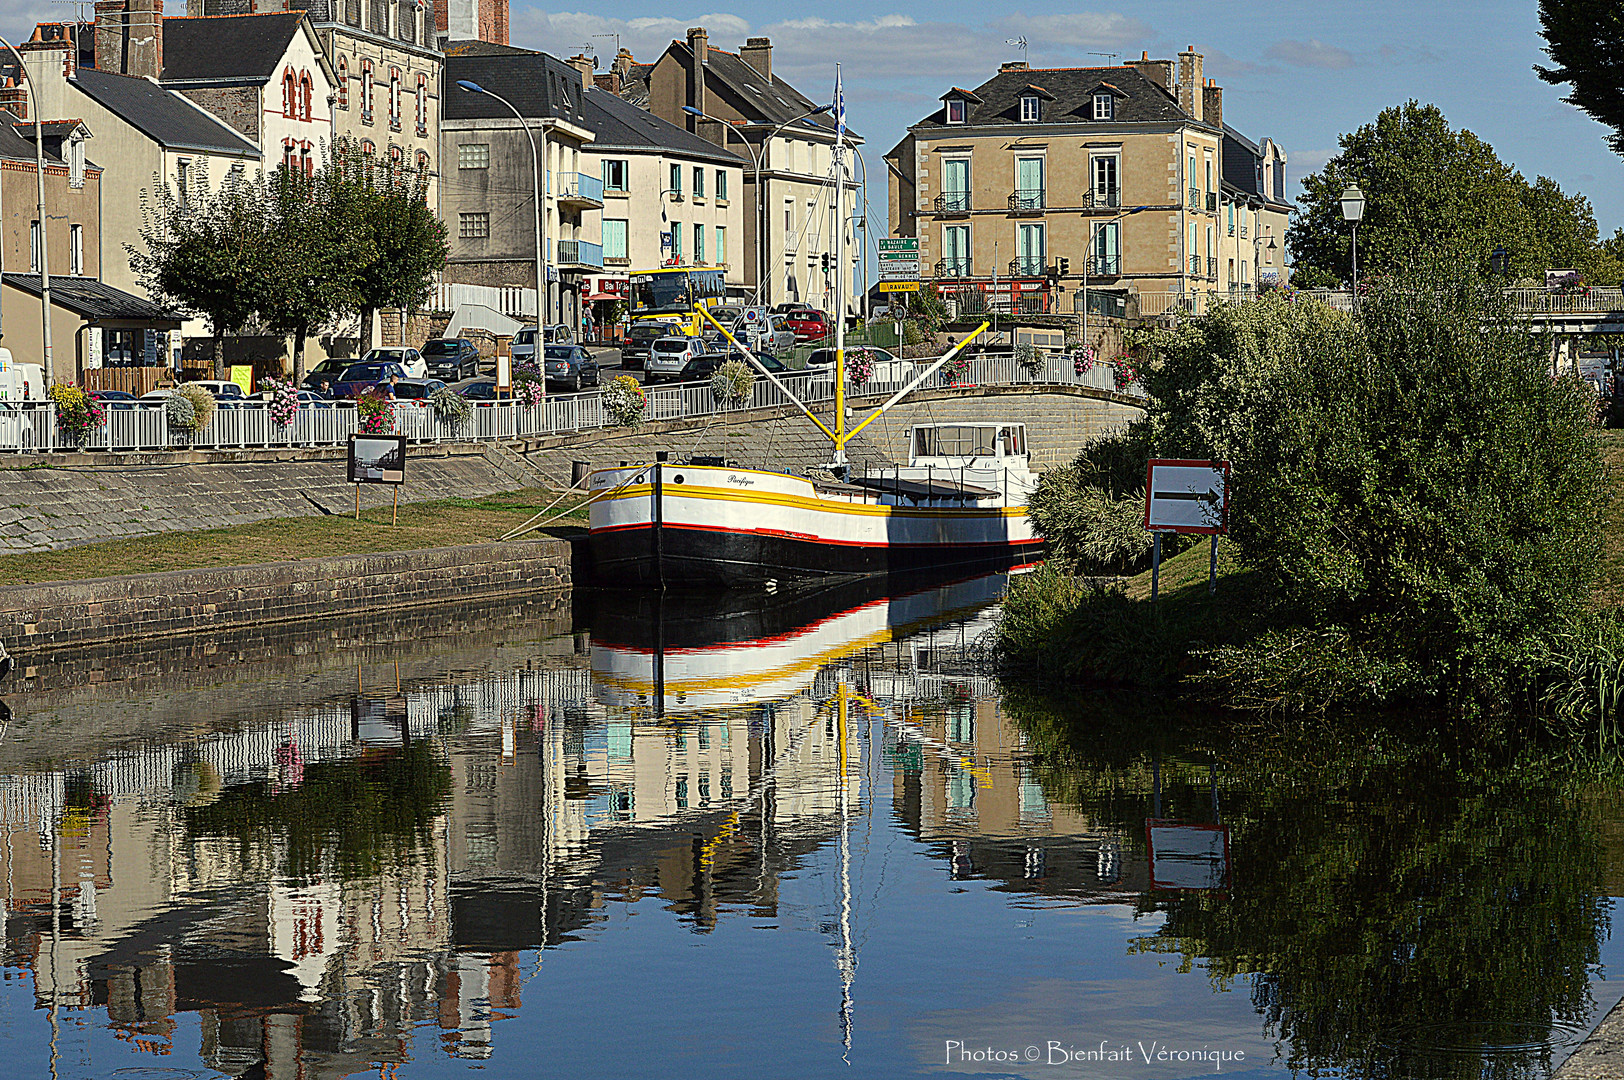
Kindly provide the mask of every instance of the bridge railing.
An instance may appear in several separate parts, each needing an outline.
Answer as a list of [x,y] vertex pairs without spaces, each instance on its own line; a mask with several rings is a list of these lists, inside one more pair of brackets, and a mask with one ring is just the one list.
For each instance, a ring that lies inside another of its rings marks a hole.
[[1507,289],[1506,295],[1514,311],[1529,314],[1574,314],[1607,313],[1624,311],[1624,289],[1596,287],[1570,291],[1550,291],[1543,289]]
[[[58,425],[54,403],[27,403],[0,409],[0,453],[62,452],[145,452],[184,449],[271,449],[341,445],[359,431],[358,410],[340,405],[302,405],[289,425],[277,424],[266,402],[252,401],[217,410],[204,431],[193,434],[170,428],[162,406],[107,410],[105,423],[78,437]],[[439,417],[433,409],[409,402],[394,404],[392,431],[420,444],[461,441],[492,441],[589,431],[614,426],[603,405],[602,390],[581,393],[549,397],[544,405],[534,407],[507,401],[476,404],[468,421],[456,425]],[[1042,354],[1036,367],[1022,366],[1013,355],[993,355],[973,360],[956,379],[939,371],[921,388],[962,389],[983,386],[1068,386],[1117,391],[1111,367],[1102,363],[1080,372],[1071,355]],[[646,388],[645,421],[683,420],[721,415],[731,410],[714,397],[708,382]],[[785,387],[807,404],[827,403],[834,398],[833,372],[827,368],[791,372],[778,378]],[[847,392],[865,395],[896,393],[912,379],[907,366],[885,365],[888,379],[873,379]],[[790,406],[790,399],[779,387],[758,375],[748,401],[735,409]],[[1142,388],[1132,383],[1123,392],[1142,396]]]

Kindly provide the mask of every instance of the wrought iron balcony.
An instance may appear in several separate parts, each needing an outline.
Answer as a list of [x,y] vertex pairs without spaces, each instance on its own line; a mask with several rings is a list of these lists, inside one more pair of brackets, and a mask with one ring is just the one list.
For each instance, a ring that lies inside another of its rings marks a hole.
[[1096,256],[1087,260],[1089,275],[1096,277],[1108,277],[1121,276],[1121,258],[1119,254]]
[[971,276],[971,260],[967,258],[951,258],[938,261],[935,265],[935,278],[959,278]]
[[1201,203],[1201,193],[1199,188],[1191,186],[1188,190],[1188,205],[1190,209],[1195,210],[1200,209]]
[[1210,256],[1207,260],[1207,277],[1216,280],[1218,276],[1218,259]]
[[1046,209],[1046,194],[1043,188],[1022,188],[1014,190],[1009,197],[1008,205],[1010,212],[1040,212]]
[[935,197],[934,203],[937,214],[968,214],[971,208],[971,197],[969,192],[946,192]]
[[1120,189],[1115,187],[1107,189],[1095,188],[1089,192],[1086,202],[1088,206],[1096,208],[1118,208],[1121,204],[1121,198]]
[[1014,258],[1009,265],[1009,273],[1011,277],[1040,277],[1048,273],[1044,257],[1040,256],[1027,256]]
[[1198,255],[1189,255],[1189,275],[1193,277],[1199,277],[1201,272],[1201,257]]
[[1209,191],[1206,195],[1206,210],[1210,213],[1216,213],[1218,209],[1218,194]]

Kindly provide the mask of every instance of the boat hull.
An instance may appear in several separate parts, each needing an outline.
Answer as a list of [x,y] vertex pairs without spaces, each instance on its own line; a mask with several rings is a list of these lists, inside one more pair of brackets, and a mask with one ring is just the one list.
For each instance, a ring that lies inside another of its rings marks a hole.
[[593,506],[590,536],[593,585],[602,588],[741,588],[792,587],[810,581],[1014,565],[1040,557],[1043,542],[1033,534],[1024,509],[998,506],[905,507],[878,505],[867,496],[827,497],[800,478],[774,473],[664,465],[593,474],[594,493],[605,492]]

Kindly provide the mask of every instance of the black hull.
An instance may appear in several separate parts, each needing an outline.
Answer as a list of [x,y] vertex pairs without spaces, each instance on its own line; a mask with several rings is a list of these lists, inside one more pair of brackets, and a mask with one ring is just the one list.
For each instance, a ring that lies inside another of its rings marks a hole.
[[861,546],[826,543],[789,537],[664,526],[645,526],[595,533],[590,538],[592,587],[600,589],[707,588],[754,590],[834,582],[847,578],[885,577],[930,571],[938,575],[977,569],[1002,569],[1041,557],[1042,542],[949,546]]

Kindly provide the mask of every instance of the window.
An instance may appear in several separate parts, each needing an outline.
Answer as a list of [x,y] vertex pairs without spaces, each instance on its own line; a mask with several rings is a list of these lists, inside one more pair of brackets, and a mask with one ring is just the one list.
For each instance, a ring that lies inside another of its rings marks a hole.
[[459,239],[484,239],[490,236],[490,214],[485,212],[459,214]]
[[672,221],[670,225],[671,247],[671,259],[680,261],[682,254],[682,228],[680,222]]
[[966,120],[966,102],[960,98],[948,99],[946,106],[946,123],[951,124],[963,124]]
[[1097,156],[1092,159],[1093,179],[1093,199],[1096,206],[1116,206],[1119,202],[1119,166],[1120,160],[1116,155]]
[[693,226],[693,259],[696,264],[703,264],[705,260],[705,226],[697,223]]
[[602,162],[602,175],[604,190],[609,191],[619,191],[623,192],[628,190],[628,162],[620,159],[607,159]]
[[[787,234],[793,230],[793,200],[786,198],[784,209],[784,227]],[[790,246],[790,239],[786,234],[786,247]]]
[[291,69],[285,72],[282,85],[283,95],[283,115],[287,118],[293,118],[296,114],[296,96],[297,92],[295,77]]
[[1097,121],[1109,121],[1114,120],[1114,96],[1108,92],[1102,92],[1094,94],[1093,105],[1093,119]]
[[360,147],[363,154],[369,156],[375,154],[376,150],[375,144],[371,139],[366,139],[361,141]]
[[284,153],[282,167],[290,173],[294,171],[296,165],[295,142],[291,139],[285,139],[283,142],[283,149]]
[[1234,236],[1236,231],[1235,214],[1235,207],[1232,202],[1227,205],[1227,229],[1228,235]]
[[1016,209],[1043,209],[1045,205],[1044,157],[1033,156],[1016,158]]
[[79,224],[70,224],[69,231],[69,273],[74,276],[82,276],[84,271],[84,249],[83,226]]
[[488,143],[467,143],[458,145],[458,169],[488,169],[490,164],[490,148]]
[[952,212],[961,212],[970,210],[970,158],[949,158],[943,160],[944,179],[943,184],[943,202],[944,210]]
[[726,227],[721,226],[715,226],[715,262],[719,265],[725,265],[727,261]]
[[1094,267],[1093,272],[1103,275],[1113,275],[1120,274],[1120,222],[1113,221],[1100,226],[1095,233]]
[[401,74],[399,68],[390,68],[389,107],[389,122],[392,129],[399,130],[401,123]]
[[176,180],[178,197],[183,202],[188,198],[190,185],[190,161],[186,158],[178,158],[176,166]]
[[728,191],[728,176],[725,170],[717,169],[715,176],[715,193],[718,200],[726,200],[729,198]]
[[1189,203],[1192,209],[1196,208],[1200,198],[1199,179],[1197,171],[1197,160],[1192,148],[1188,157],[1187,180]]
[[605,262],[625,262],[629,259],[627,246],[628,232],[628,221],[624,219],[603,219],[601,224],[602,232],[601,237]]
[[701,167],[693,167],[693,184],[692,193],[695,198],[701,198],[705,196],[705,170]]
[[69,182],[71,187],[80,188],[84,187],[86,158],[85,147],[85,140],[81,136],[69,139],[68,146]]
[[368,124],[372,123],[374,112],[374,95],[373,64],[370,59],[363,59],[361,65],[361,108],[363,121]]
[[1020,100],[1020,119],[1024,122],[1033,122],[1040,120],[1040,98],[1036,95],[1023,95]]
[[970,272],[970,227],[966,225],[944,226],[942,231],[943,249],[943,276],[968,276]]
[[390,160],[392,165],[399,167],[403,165],[404,159],[404,153],[402,148],[397,145],[391,144],[389,151]]
[[1205,173],[1206,183],[1205,190],[1210,193],[1215,191],[1213,181],[1214,163],[1210,156],[1205,159]]
[[427,77],[420,73],[417,77],[416,83],[415,116],[417,133],[421,136],[426,136],[428,127],[427,106]]
[[669,190],[679,198],[682,193],[682,174],[680,165],[672,164],[669,169]]
[[430,171],[431,165],[430,156],[427,151],[419,150],[416,155],[416,159],[417,169],[421,172],[426,173]]
[[38,274],[41,270],[41,236],[40,223],[37,219],[30,223],[30,272]]
[[346,111],[349,107],[349,70],[347,57],[339,56],[337,64],[337,76],[338,84],[336,98],[337,107]]
[[309,72],[302,72],[300,78],[299,118],[307,122],[313,119],[313,84]]
[[1021,276],[1039,276],[1044,273],[1046,262],[1045,227],[1041,224],[1021,224],[1018,229],[1018,265],[1016,269]]

